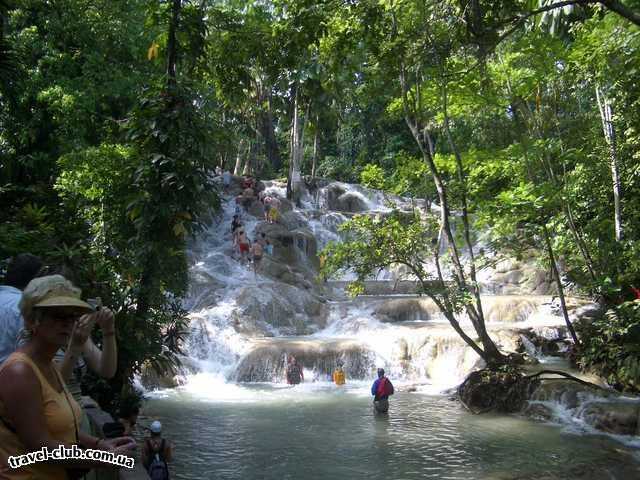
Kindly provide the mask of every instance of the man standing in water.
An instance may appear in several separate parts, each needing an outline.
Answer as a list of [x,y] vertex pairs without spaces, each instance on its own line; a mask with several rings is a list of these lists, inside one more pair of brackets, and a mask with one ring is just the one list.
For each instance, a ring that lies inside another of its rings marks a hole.
[[372,384],[371,392],[374,397],[374,410],[379,413],[387,413],[389,408],[388,397],[394,394],[394,388],[390,380],[385,375],[384,369],[380,368],[377,371],[378,379]]
[[169,472],[168,463],[171,462],[173,455],[173,446],[171,442],[162,437],[162,426],[160,422],[156,420],[150,426],[151,436],[145,439],[142,451],[142,462],[149,475],[150,479],[155,480],[169,480]]
[[301,365],[297,361],[295,357],[292,354],[288,359],[288,363],[286,371],[286,375],[287,383],[291,385],[295,385],[300,383],[304,380],[303,369]]
[[343,365],[342,361],[338,361],[336,369],[333,373],[333,381],[336,385],[340,386],[345,384],[346,382],[345,377],[345,373],[343,369]]

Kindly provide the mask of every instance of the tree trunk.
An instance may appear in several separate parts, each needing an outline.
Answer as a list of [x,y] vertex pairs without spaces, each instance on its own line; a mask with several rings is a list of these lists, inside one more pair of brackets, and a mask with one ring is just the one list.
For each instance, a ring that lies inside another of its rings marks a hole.
[[236,176],[240,175],[243,170],[243,153],[245,140],[241,139],[239,143],[237,153],[235,165],[233,173]]
[[260,113],[260,130],[265,143],[265,149],[267,158],[274,172],[279,172],[282,167],[282,160],[275,132],[271,101],[271,95],[266,93],[266,96],[267,110]]
[[255,165],[257,156],[258,142],[249,140],[249,143],[247,155],[242,172],[243,175],[251,175],[253,170],[253,166]]
[[561,308],[564,319],[571,336],[576,346],[579,346],[580,344],[573,326],[570,321],[566,304],[563,287],[556,261],[551,242],[550,235],[546,226],[547,225],[543,225],[542,230],[545,242],[546,249],[549,256],[552,272],[555,281],[558,289],[558,293],[561,305]]
[[466,179],[462,162],[461,156],[453,140],[450,130],[448,111],[448,93],[446,80],[444,80],[442,96],[443,100],[444,126],[447,140],[454,154],[458,179],[461,186],[462,216],[465,242],[470,255],[469,270],[470,268],[471,289],[476,301],[476,308],[479,322],[485,334],[487,330],[483,327],[485,322],[480,292],[477,280],[475,259],[468,215],[468,205]]
[[316,112],[315,130],[314,134],[313,153],[312,161],[311,176],[314,179],[316,175],[316,170],[318,157],[319,153],[319,114]]
[[173,0],[172,5],[172,14],[168,32],[167,45],[167,90],[170,91],[174,90],[176,86],[176,75],[177,53],[177,48],[176,31],[178,26],[181,7],[181,0]]
[[599,86],[596,86],[596,96],[601,118],[604,136],[609,148],[609,157],[612,179],[614,203],[614,212],[615,238],[618,242],[622,240],[623,234],[621,211],[621,189],[617,150],[615,130],[613,122],[613,112],[611,102]]
[[287,198],[297,204],[299,201],[302,179],[300,170],[302,161],[304,133],[304,122],[300,117],[300,101],[299,86],[295,85],[293,121],[291,129],[290,140],[290,164],[287,188]]
[[[454,279],[461,290],[467,290],[466,277],[452,231],[450,220],[450,212],[446,187],[433,158],[434,143],[426,127],[420,127],[417,120],[417,116],[412,115],[409,103],[408,87],[406,81],[406,73],[404,65],[401,65],[400,80],[405,120],[422,154],[424,160],[428,167],[436,187],[441,211],[440,219],[441,227],[447,240],[454,270]],[[483,359],[489,364],[505,363],[505,358],[487,333],[483,316],[473,304],[467,303],[465,308],[483,346],[484,354]],[[415,111],[422,112],[420,101],[421,94],[418,90],[415,96],[418,103]],[[418,79],[418,83],[422,80]]]

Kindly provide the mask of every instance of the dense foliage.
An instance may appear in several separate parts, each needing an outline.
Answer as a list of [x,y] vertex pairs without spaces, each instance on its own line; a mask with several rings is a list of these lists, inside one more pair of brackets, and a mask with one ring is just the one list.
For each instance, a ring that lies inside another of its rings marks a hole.
[[[549,0],[486,1],[482,0],[229,0],[207,1],[175,0],[2,0],[0,10],[0,258],[30,250],[72,277],[90,295],[100,295],[118,311],[122,385],[148,361],[166,369],[175,359],[186,320],[178,301],[187,289],[186,240],[202,226],[202,215],[218,201],[207,179],[215,166],[272,177],[288,177],[292,199],[303,175],[327,176],[441,204],[444,212],[427,230],[426,239],[437,229],[449,248],[441,260],[454,275],[457,290],[479,322],[483,322],[474,269],[458,261],[457,252],[475,242],[474,232],[488,231],[488,249],[516,255],[530,251],[557,273],[556,287],[601,297],[612,308],[633,298],[632,287],[640,287],[640,155],[639,20],[640,4],[637,0],[556,2]],[[584,366],[602,366],[590,339],[618,321],[610,318],[582,332]],[[614,375],[637,375],[633,367]],[[633,353],[623,348],[616,354],[625,358]],[[633,386],[634,379],[624,377],[619,383]],[[433,250],[428,242],[417,249]]]
[[583,327],[582,335],[585,340],[584,351],[580,363],[583,368],[595,371],[602,375],[608,383],[619,389],[634,392],[640,391],[640,301],[636,300],[623,303],[607,312],[606,315]]

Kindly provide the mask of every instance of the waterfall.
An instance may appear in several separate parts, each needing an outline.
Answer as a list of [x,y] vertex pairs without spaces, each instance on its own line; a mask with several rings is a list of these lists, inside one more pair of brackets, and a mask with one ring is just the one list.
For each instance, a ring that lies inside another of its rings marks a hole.
[[[240,181],[236,178],[215,220],[189,247],[191,291],[183,305],[190,310],[191,328],[184,346],[192,373],[186,375],[187,388],[203,388],[209,382],[234,388],[237,382],[282,382],[287,355],[295,355],[303,364],[309,380],[326,381],[338,360],[344,362],[348,380],[365,380],[374,378],[376,368],[382,366],[399,382],[420,383],[436,392],[457,385],[468,372],[480,365],[479,358],[456,334],[431,300],[415,295],[415,281],[398,282],[404,272],[391,267],[367,283],[367,289],[375,294],[347,300],[339,282],[324,284],[316,280],[317,254],[329,241],[341,241],[339,226],[357,212],[389,212],[392,205],[407,212],[415,207],[425,209],[424,202],[406,199],[342,182],[320,181],[302,195],[300,208],[285,199],[285,185],[277,182],[265,182],[267,194],[281,198],[283,219],[276,225],[266,225],[258,215],[241,214],[244,227],[251,240],[261,230],[269,237],[282,240],[272,258],[263,259],[265,269],[255,274],[251,268],[241,265],[233,255],[230,226],[236,208],[233,187]],[[547,335],[549,342],[562,342],[562,319],[550,307],[551,297],[543,295],[483,295],[488,330],[503,350],[520,350],[538,356],[542,353],[529,338]],[[468,318],[462,313],[459,320],[464,329],[473,334]],[[408,294],[398,295],[398,285]]]

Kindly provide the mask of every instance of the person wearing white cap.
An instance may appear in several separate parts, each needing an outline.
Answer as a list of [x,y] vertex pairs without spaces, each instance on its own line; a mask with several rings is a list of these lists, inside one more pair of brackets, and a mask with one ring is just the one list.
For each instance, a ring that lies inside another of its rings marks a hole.
[[151,436],[145,439],[142,454],[142,462],[148,473],[151,479],[168,480],[169,476],[168,462],[172,461],[173,453],[173,447],[170,441],[162,437],[162,426],[160,421],[156,420],[151,423],[150,428]]
[[94,309],[80,298],[81,291],[59,274],[32,279],[24,290],[20,302],[20,308],[28,334],[26,342],[10,355],[0,367],[0,478],[12,480],[32,479],[67,480],[67,468],[84,469],[108,465],[93,461],[79,460],[49,460],[11,469],[9,457],[40,450],[45,447],[52,451],[60,445],[70,448],[73,443],[82,447],[110,451],[116,454],[125,454],[135,447],[135,440],[129,437],[122,437],[106,440],[89,435],[80,430],[81,409],[68,390],[53,359],[57,350],[67,345],[74,325],[80,316]]

